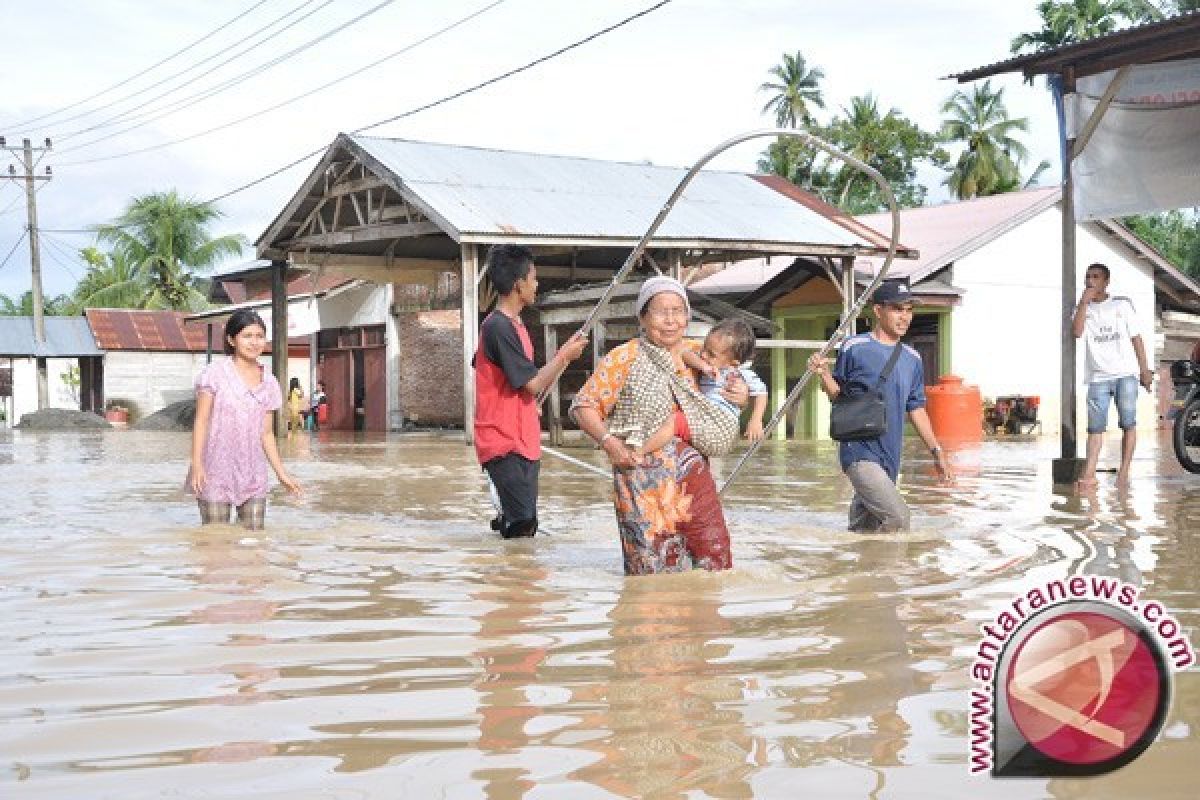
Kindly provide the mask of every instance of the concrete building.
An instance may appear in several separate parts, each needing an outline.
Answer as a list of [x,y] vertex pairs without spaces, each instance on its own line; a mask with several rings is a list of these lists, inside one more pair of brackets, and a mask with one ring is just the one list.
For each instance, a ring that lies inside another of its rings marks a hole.
[[[923,355],[927,383],[934,383],[939,375],[953,373],[978,386],[985,397],[1020,395],[1040,397],[1039,418],[1046,433],[1059,430],[1060,363],[1058,341],[1064,313],[1061,278],[1061,191],[1055,186],[900,212],[902,241],[920,251],[919,259],[894,263],[889,276],[906,279],[922,302],[906,340]],[[1079,223],[1076,238],[1079,287],[1087,265],[1102,261],[1112,269],[1111,293],[1130,297],[1138,313],[1144,341],[1160,375],[1155,394],[1141,394],[1138,426],[1153,428],[1161,417],[1161,403],[1171,396],[1166,364],[1186,354],[1200,333],[1200,287],[1117,222]],[[696,290],[736,300],[742,308],[771,316],[786,339],[822,339],[837,322],[842,300],[834,283],[811,260],[742,264],[696,283]],[[795,413],[791,428],[794,435],[824,437],[828,428],[828,402],[813,386]],[[772,352],[773,400],[781,402],[790,384],[803,372],[807,352]],[[863,258],[855,262],[856,284],[863,288],[879,265],[877,259]],[[886,214],[858,218],[872,227],[888,224]],[[1077,353],[1082,365],[1082,343]]]
[[38,410],[37,370],[40,362],[44,363],[47,379],[49,408],[95,410],[102,407],[103,387],[103,356],[85,319],[81,317],[44,317],[46,342],[36,341],[32,317],[0,317],[0,407],[4,418],[0,426],[11,426],[19,422],[22,415]]

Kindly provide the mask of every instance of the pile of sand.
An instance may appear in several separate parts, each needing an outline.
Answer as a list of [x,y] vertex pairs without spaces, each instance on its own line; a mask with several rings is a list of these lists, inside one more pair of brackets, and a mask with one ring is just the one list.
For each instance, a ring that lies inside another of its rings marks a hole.
[[34,412],[24,414],[16,428],[24,430],[51,431],[72,430],[109,429],[113,426],[101,416],[94,413],[68,409],[45,409]]

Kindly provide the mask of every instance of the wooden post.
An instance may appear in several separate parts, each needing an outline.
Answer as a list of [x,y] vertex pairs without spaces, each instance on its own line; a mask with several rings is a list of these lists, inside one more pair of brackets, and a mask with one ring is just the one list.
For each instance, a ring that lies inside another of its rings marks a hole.
[[[555,380],[549,390],[549,429],[551,445],[561,446],[563,438],[563,428],[561,416],[561,398],[559,381]],[[545,359],[547,364],[557,350],[557,332],[553,325],[548,324],[543,326],[545,350]]]
[[680,250],[676,249],[668,250],[667,257],[668,269],[667,274],[676,280],[680,280],[682,265],[682,254]]
[[287,261],[274,260],[271,265],[271,279],[272,329],[271,333],[273,373],[284,394],[284,405],[275,414],[275,434],[280,437],[287,436],[287,415],[285,411],[287,406],[288,367],[287,312],[288,308],[286,282]]
[[[847,315],[857,299],[857,292],[854,274],[854,257],[848,256],[843,258],[841,263],[842,273],[843,316]],[[849,335],[853,335],[853,330],[851,330]]]
[[[1055,484],[1069,484],[1078,479],[1083,464],[1077,457],[1077,442],[1076,341],[1072,330],[1073,312],[1076,300],[1076,227],[1074,218],[1072,162],[1075,149],[1075,139],[1067,139],[1064,156],[1067,162],[1064,166],[1061,233],[1062,241],[1061,279],[1062,287],[1062,315],[1060,335],[1061,364],[1060,375],[1060,457],[1052,462],[1052,479]],[[1066,67],[1063,73],[1063,103],[1067,102],[1066,96],[1075,92],[1074,68]]]
[[474,373],[472,362],[478,343],[478,248],[476,244],[463,243],[461,247],[461,302],[463,353],[463,376],[464,424],[465,443],[472,446],[474,439],[474,421],[476,401]]

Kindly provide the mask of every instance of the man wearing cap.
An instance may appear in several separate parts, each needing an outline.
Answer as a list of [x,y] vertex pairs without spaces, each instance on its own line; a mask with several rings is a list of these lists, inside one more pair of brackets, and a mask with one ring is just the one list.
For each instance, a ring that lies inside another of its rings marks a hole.
[[532,251],[517,245],[496,245],[487,254],[487,274],[499,296],[495,309],[482,322],[478,347],[472,362],[476,376],[475,445],[479,462],[487,473],[500,499],[501,512],[491,524],[505,538],[533,537],[538,527],[536,509],[541,448],[541,429],[537,395],[560,376],[569,364],[580,356],[588,340],[577,332],[539,369],[533,361],[533,344],[519,314],[536,300],[537,278]]
[[930,451],[942,480],[953,480],[952,471],[935,436],[925,407],[924,372],[921,357],[913,348],[900,342],[912,322],[915,301],[907,284],[901,281],[884,281],[871,296],[876,325],[871,332],[851,336],[842,345],[832,373],[826,359],[814,354],[809,360],[810,367],[820,376],[822,389],[832,401],[850,384],[866,389],[875,386],[896,347],[902,348],[889,375],[880,388],[885,400],[887,431],[876,439],[839,442],[839,462],[855,492],[849,511],[849,529],[855,531],[886,531],[909,530],[910,513],[896,486],[903,442],[904,414],[908,414],[916,431]]

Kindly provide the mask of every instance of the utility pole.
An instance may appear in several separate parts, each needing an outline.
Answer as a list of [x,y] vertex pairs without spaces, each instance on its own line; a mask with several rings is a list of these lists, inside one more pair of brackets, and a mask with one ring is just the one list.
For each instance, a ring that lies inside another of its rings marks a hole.
[[[51,139],[45,138],[44,147],[33,148],[29,138],[24,138],[22,148],[9,147],[4,137],[0,137],[0,146],[22,159],[23,173],[19,175],[11,163],[8,170],[10,179],[22,179],[25,183],[28,222],[27,229],[30,249],[31,265],[33,320],[35,340],[38,345],[44,345],[46,341],[44,314],[44,300],[41,277],[40,250],[38,231],[35,180],[51,180],[51,168],[47,165],[44,176],[35,175],[34,152],[48,152],[51,148]],[[36,356],[38,406],[39,410],[49,407],[49,395],[46,357]]]

